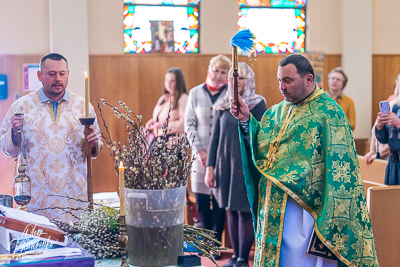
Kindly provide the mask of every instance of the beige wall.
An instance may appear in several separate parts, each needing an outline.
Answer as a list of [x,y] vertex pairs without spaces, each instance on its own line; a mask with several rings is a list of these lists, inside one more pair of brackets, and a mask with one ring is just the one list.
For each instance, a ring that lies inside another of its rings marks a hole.
[[0,54],[29,55],[41,54],[48,53],[50,48],[49,39],[49,0],[0,0]]
[[123,17],[123,0],[88,0],[88,20],[89,54],[123,54],[123,23],[122,25]]
[[306,47],[308,51],[321,51],[327,54],[338,54],[342,53],[341,14],[341,1],[309,0],[308,3],[306,13],[306,21],[307,25],[306,32]]
[[[0,54],[44,54],[50,52],[49,29],[49,0],[0,0]],[[122,0],[88,0],[89,54],[122,54],[123,46],[122,10],[123,6]],[[337,54],[342,53],[341,15],[341,1],[309,0],[307,10],[307,50],[312,51],[322,51],[327,54]],[[209,54],[216,53],[230,53],[229,41],[236,29],[237,9],[236,0],[201,0],[201,53]],[[400,54],[400,15],[400,0],[372,0],[372,54]]]
[[356,113],[356,127],[353,133],[355,137],[365,137],[369,138],[372,125],[370,120],[366,119],[372,114],[372,38],[371,30],[372,18],[372,0],[342,0],[342,27],[342,40],[346,40],[342,44],[342,66],[344,70],[349,78],[348,82],[344,90],[344,94],[350,96],[354,101]]
[[400,0],[372,0],[372,54],[400,54]]

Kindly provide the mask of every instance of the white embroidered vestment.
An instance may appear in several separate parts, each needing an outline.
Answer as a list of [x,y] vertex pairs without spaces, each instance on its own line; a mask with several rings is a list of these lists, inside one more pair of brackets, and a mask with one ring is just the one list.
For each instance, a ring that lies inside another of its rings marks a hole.
[[[23,148],[27,161],[27,172],[32,182],[32,198],[28,207],[30,211],[52,207],[81,207],[85,204],[67,198],[50,196],[51,195],[67,196],[76,199],[87,200],[86,165],[86,160],[84,148],[84,127],[80,123],[79,118],[85,117],[84,106],[84,98],[67,90],[65,94],[69,94],[69,101],[61,100],[57,108],[57,118],[54,117],[53,105],[50,101],[42,102],[39,95],[39,90],[22,97],[12,104],[3,122],[1,129],[1,139],[2,149],[7,157],[17,157],[20,149],[12,143],[11,138],[12,134],[10,122],[11,116],[18,111],[24,113],[23,137]],[[35,212],[51,219],[63,219],[67,221],[74,221],[73,216],[60,210],[48,209]],[[94,125],[95,133],[101,134],[96,118]],[[90,104],[90,117],[96,117],[93,106]],[[97,156],[103,144],[99,142],[96,152],[92,157]]]

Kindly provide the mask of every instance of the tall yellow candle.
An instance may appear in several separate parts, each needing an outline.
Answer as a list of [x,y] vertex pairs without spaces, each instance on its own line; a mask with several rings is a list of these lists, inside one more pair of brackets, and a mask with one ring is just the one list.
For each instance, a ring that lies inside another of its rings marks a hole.
[[86,70],[85,72],[85,117],[88,118],[89,116],[89,95],[88,82],[88,78]]
[[124,176],[124,166],[122,161],[120,161],[119,170],[119,187],[120,205],[120,216],[125,216],[125,195]]

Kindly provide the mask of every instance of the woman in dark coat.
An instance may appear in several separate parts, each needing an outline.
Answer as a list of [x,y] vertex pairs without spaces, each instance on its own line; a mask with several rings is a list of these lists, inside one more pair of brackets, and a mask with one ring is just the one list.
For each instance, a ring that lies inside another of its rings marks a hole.
[[[228,225],[231,242],[234,250],[234,254],[228,264],[224,265],[225,267],[234,266],[248,266],[248,258],[250,250],[254,240],[254,234],[253,223],[244,180],[239,139],[238,121],[230,112],[230,99],[233,94],[232,83],[232,69],[230,69],[228,88],[226,95],[214,104],[214,116],[213,123],[214,127],[208,151],[208,156],[205,179],[205,183],[208,187],[215,188],[214,195],[216,198],[220,208],[227,208],[228,212]],[[249,105],[250,111],[257,120],[260,120],[267,108],[265,99],[261,96],[255,94],[255,86],[254,71],[246,64],[240,61],[239,66],[238,90],[244,102]]]
[[400,113],[399,96],[396,104],[395,104],[390,112],[386,113],[379,112],[377,119],[377,124],[375,128],[375,134],[377,139],[380,143],[389,145],[390,152],[390,156],[388,160],[388,165],[386,171],[385,180],[385,184],[390,185],[400,185],[400,117]]

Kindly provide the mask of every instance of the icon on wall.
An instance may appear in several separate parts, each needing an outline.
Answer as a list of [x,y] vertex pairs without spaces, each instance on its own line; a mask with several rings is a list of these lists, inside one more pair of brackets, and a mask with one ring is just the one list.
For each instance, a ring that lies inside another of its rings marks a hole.
[[23,92],[31,92],[36,90],[43,86],[42,85],[37,76],[37,72],[39,69],[39,64],[35,63],[25,63],[27,64],[23,64]]
[[174,52],[174,38],[173,21],[150,21],[151,28],[152,48],[151,52],[158,52],[156,53],[168,52],[166,53]]
[[306,56],[308,58],[312,65],[314,70],[315,78],[315,83],[316,83],[318,87],[323,88],[323,84],[324,64],[324,53],[320,52],[308,52],[303,55]]

